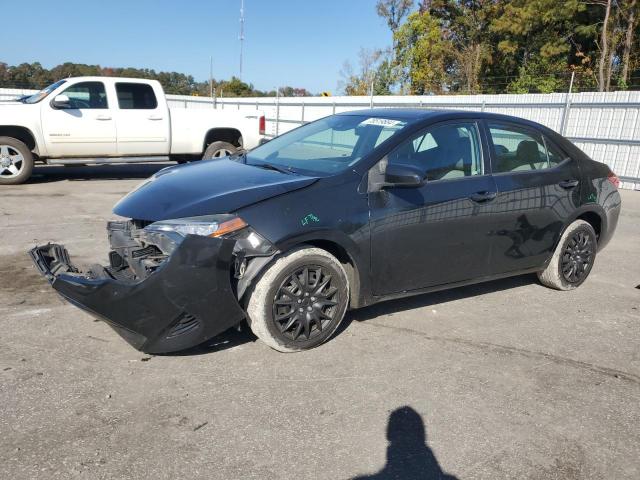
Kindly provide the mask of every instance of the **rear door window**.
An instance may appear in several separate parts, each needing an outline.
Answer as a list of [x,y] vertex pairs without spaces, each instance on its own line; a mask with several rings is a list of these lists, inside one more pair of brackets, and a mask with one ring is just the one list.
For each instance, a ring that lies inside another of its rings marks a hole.
[[562,155],[555,151],[551,156],[541,134],[515,125],[501,124],[489,124],[489,130],[493,145],[493,156],[492,169],[493,173],[499,173],[533,171],[552,168],[562,161]]
[[120,82],[116,84],[116,89],[119,107],[120,109],[129,110],[151,110],[157,108],[158,104],[155,94],[151,85],[143,83],[124,83]]

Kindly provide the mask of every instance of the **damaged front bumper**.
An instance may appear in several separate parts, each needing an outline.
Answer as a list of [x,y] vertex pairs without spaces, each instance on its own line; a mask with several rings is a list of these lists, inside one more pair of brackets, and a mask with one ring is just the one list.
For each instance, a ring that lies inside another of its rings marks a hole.
[[50,244],[33,248],[30,254],[37,268],[48,280],[54,289],[71,303],[105,321],[136,349],[149,353],[164,353],[182,350],[199,344],[237,324],[244,318],[244,313],[237,300],[231,285],[231,271],[235,240],[190,235],[186,237],[164,263],[143,280],[117,279],[104,272],[81,273],[71,262],[67,251],[62,245]]

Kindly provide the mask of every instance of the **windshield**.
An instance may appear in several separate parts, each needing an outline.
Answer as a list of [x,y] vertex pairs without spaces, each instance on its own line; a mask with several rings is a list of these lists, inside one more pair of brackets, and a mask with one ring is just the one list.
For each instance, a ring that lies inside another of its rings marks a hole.
[[337,115],[318,120],[278,137],[248,153],[246,159],[246,163],[259,166],[266,165],[304,173],[330,175],[338,173],[354,165],[362,158],[370,153],[379,145],[405,127],[408,122],[396,119],[374,117],[363,115]]
[[42,90],[35,94],[22,99],[20,100],[24,103],[32,104],[40,101],[47,97],[51,92],[55,90],[65,82],[65,80],[62,80],[50,85]]

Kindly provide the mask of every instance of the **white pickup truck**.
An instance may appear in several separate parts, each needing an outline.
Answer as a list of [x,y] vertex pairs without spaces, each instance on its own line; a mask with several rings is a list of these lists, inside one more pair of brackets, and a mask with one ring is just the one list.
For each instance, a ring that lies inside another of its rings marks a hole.
[[228,110],[169,108],[161,85],[158,81],[113,77],[80,77],[61,80],[33,95],[11,102],[0,102],[0,184],[20,184],[30,177],[35,162],[73,165],[174,160],[179,162],[224,156],[240,149],[250,150],[259,144],[264,134],[265,118],[259,111],[249,116]]

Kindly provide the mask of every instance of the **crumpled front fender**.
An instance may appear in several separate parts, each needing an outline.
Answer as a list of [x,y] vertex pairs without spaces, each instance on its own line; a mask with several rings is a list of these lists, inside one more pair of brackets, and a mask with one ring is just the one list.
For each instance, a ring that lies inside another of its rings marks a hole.
[[37,268],[49,281],[55,290],[71,303],[105,321],[136,349],[149,353],[163,353],[177,351],[197,345],[239,323],[245,315],[238,302],[231,286],[231,268],[234,240],[196,236],[188,236],[162,265],[146,279],[139,281],[117,280],[113,278],[92,278],[79,272],[71,263],[66,249],[60,245],[51,244],[33,248],[30,254]]

